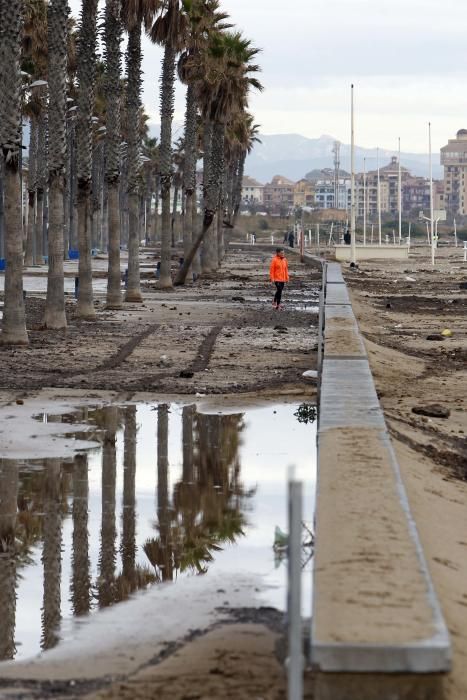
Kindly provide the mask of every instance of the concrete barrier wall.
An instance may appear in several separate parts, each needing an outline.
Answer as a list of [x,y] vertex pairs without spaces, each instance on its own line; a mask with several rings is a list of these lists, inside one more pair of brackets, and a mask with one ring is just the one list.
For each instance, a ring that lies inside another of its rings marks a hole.
[[336,263],[326,264],[324,306],[320,316],[323,324],[320,373],[318,443],[318,480],[316,500],[316,544],[314,565],[311,661],[318,674],[317,700],[392,700],[396,698],[441,700],[439,674],[449,670],[451,656],[449,635],[434,591],[375,387],[366,353],[340,266]]
[[[409,247],[406,245],[371,245],[356,245],[356,256],[357,260],[384,259],[407,259],[409,256]],[[351,245],[339,245],[334,246],[336,261],[350,261],[351,257]]]

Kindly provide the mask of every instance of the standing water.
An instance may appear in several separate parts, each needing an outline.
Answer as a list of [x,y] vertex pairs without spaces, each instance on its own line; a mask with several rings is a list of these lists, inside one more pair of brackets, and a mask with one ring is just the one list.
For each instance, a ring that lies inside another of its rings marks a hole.
[[[256,593],[264,603],[284,610],[286,594],[286,562],[284,554],[273,550],[275,527],[287,531],[286,479],[289,465],[295,465],[297,477],[305,482],[304,518],[312,521],[316,472],[314,407],[295,404],[269,405],[235,412],[205,413],[201,407],[174,403],[112,406],[61,416],[40,416],[41,421],[91,423],[92,437],[100,436],[101,447],[76,456],[70,463],[55,459],[30,461],[0,460],[0,609],[3,615],[0,630],[0,660],[25,658],[57,645],[63,636],[73,636],[73,620],[92,620],[95,611],[121,602],[151,585],[215,571],[231,580],[238,571],[262,576],[263,589]],[[305,565],[312,552],[304,549],[304,613],[309,615],[311,598],[309,566]]]

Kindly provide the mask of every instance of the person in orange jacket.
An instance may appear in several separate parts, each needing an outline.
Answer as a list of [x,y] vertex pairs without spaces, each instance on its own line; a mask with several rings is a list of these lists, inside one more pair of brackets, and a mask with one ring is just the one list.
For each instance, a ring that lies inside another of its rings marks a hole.
[[281,302],[282,294],[286,282],[289,282],[288,265],[283,248],[276,248],[276,254],[271,261],[270,270],[270,279],[273,284],[275,284],[276,290],[273,302],[273,307],[277,310],[282,308]]

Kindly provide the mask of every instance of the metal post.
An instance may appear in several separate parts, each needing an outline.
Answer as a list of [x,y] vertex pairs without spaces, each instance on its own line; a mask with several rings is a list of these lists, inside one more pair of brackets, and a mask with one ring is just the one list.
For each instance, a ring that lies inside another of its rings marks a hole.
[[458,247],[457,230],[456,221],[454,218],[454,233],[455,243],[455,247]]
[[288,594],[288,700],[303,700],[303,653],[301,607],[301,541],[302,519],[302,482],[295,480],[293,473],[289,477],[288,491],[289,505],[289,531],[288,564],[289,581]]
[[434,267],[435,261],[435,252],[436,244],[434,232],[434,214],[433,191],[433,180],[432,163],[431,140],[431,122],[429,122],[429,157],[430,179],[430,210],[431,232],[431,250],[432,264]]
[[399,243],[401,242],[402,234],[402,188],[401,165],[401,155],[400,136],[398,142],[398,203],[399,225]]
[[379,148],[377,148],[377,197],[378,219],[379,243],[380,247],[382,243],[382,235],[381,214],[381,200],[380,181],[380,177],[379,154]]
[[363,160],[364,165],[363,170],[363,245],[366,246],[366,239],[367,217],[367,208],[366,177],[366,157]]
[[355,199],[355,151],[354,128],[354,87],[352,83],[351,88],[351,263],[356,264],[356,222]]

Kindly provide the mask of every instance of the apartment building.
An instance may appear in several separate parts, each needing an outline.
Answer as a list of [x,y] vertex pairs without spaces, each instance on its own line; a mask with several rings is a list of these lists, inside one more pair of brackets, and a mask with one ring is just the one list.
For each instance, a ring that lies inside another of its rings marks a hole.
[[296,183],[294,187],[294,207],[300,207],[298,208],[307,207],[312,208],[315,204],[315,188],[314,184],[304,177]]
[[276,214],[286,215],[290,212],[294,205],[294,193],[295,183],[281,175],[277,175],[273,177],[272,181],[264,186],[264,208],[271,213]]
[[441,163],[444,167],[444,200],[445,208],[449,216],[455,217],[467,215],[467,129],[462,129],[457,132],[455,139],[449,139],[447,145],[441,148]]
[[247,205],[256,204],[263,204],[264,200],[264,185],[258,181],[253,178],[248,176],[244,176],[242,184],[242,202]]

